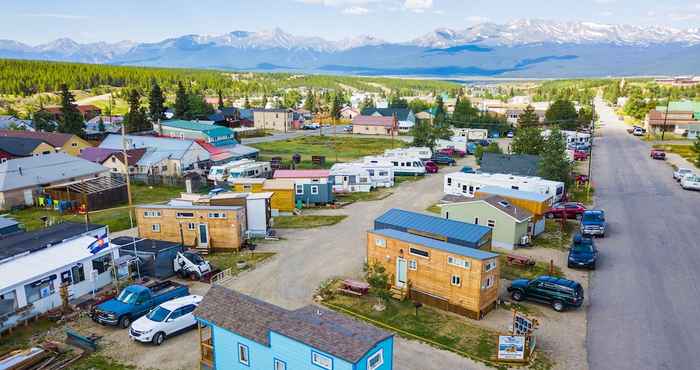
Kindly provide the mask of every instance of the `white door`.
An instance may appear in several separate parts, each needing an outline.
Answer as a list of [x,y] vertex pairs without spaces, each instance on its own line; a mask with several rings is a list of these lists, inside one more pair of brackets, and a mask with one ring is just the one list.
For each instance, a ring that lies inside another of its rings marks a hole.
[[28,189],[24,190],[24,201],[25,205],[29,206],[33,205],[33,193],[31,189]]
[[406,286],[407,278],[407,263],[405,259],[401,257],[397,257],[397,265],[396,282],[396,286],[400,288],[402,288]]
[[198,246],[203,247],[208,247],[209,243],[209,239],[208,226],[207,224],[201,223],[199,225]]

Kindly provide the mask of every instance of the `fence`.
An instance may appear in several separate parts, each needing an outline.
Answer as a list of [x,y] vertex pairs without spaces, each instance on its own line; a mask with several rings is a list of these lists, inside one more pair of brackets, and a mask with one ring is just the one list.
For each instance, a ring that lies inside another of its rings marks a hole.
[[222,271],[211,277],[210,283],[213,285],[216,284],[221,284],[230,278],[231,278],[235,275],[233,275],[233,270],[230,268],[227,269]]

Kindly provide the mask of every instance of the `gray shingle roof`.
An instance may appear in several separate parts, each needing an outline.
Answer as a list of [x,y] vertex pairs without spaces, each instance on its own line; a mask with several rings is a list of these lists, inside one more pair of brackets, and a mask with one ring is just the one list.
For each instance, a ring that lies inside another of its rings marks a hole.
[[527,210],[516,206],[512,204],[506,199],[496,195],[491,195],[478,199],[461,197],[464,199],[455,199],[454,203],[466,203],[485,202],[495,208],[518,221],[519,222],[525,221],[532,217],[533,214]]
[[214,284],[194,313],[196,317],[269,347],[269,332],[272,331],[293,339],[355,364],[379,342],[392,336],[392,334],[340,314],[319,307],[309,306],[293,311],[287,310],[223,287]]
[[508,174],[522,176],[537,176],[539,171],[539,163],[541,159],[539,156],[533,155],[513,155],[485,152],[480,163],[480,171],[486,173],[493,173]]
[[110,170],[107,167],[76,157],[63,153],[53,153],[44,155],[13,159],[0,164],[0,191],[25,188],[45,184],[68,180],[85,176],[101,174]]

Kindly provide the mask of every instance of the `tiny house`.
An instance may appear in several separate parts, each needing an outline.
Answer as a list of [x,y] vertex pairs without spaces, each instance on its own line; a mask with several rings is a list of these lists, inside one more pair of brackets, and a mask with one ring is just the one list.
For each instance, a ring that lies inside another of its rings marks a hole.
[[430,148],[426,147],[411,147],[407,148],[389,149],[385,150],[384,157],[391,158],[413,157],[417,157],[421,160],[430,160],[433,154]]
[[515,176],[506,174],[470,173],[465,173],[457,172],[444,175],[444,192],[447,194],[474,197],[476,192],[483,187],[490,186],[495,186],[515,190],[520,190],[537,193],[545,195],[551,195],[555,201],[560,201],[564,195],[564,183],[555,181],[545,180],[539,177],[519,176]]
[[423,176],[426,172],[425,166],[421,159],[417,157],[395,157],[391,158],[387,157],[375,157],[369,156],[364,158],[363,163],[376,165],[388,163],[391,164],[394,175],[402,176]]
[[475,193],[476,198],[482,198],[494,195],[502,197],[517,207],[527,210],[533,214],[533,228],[531,232],[533,236],[537,236],[545,231],[545,214],[554,203],[554,197],[551,195],[546,195],[538,193],[511,189],[494,186],[484,186]]
[[273,177],[276,180],[286,179],[294,181],[295,201],[298,205],[314,205],[334,203],[335,199],[333,191],[333,181],[329,170],[275,170]]
[[358,164],[346,163],[341,163],[331,166],[330,174],[333,178],[333,192],[338,193],[371,192],[372,184],[369,173],[368,171]]

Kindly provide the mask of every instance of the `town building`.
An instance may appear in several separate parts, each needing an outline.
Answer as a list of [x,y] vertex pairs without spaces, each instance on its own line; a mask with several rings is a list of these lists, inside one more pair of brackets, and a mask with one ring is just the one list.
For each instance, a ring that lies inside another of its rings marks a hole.
[[[529,211],[532,215],[532,222],[533,226],[530,232],[532,236],[537,236],[545,231],[545,214],[554,203],[554,196],[550,194],[544,194],[495,186],[484,186],[475,192],[475,197],[478,199],[493,196],[498,196],[505,199],[514,206],[524,210]],[[464,200],[459,196],[456,197],[447,195],[442,199],[451,202],[460,202]]]
[[92,147],[92,145],[76,135],[64,133],[52,132],[37,132],[29,131],[7,130],[0,130],[0,137],[29,138],[41,140],[52,146],[56,152],[63,152],[73,156],[78,156],[84,148]]
[[180,198],[171,201],[170,204],[200,205],[215,206],[238,206],[245,207],[246,221],[247,228],[246,233],[246,237],[251,238],[268,236],[272,227],[272,211],[271,204],[272,192],[213,192],[208,195],[185,193],[181,194]]
[[65,288],[70,300],[69,303],[74,303],[84,296],[93,293],[113,281],[113,274],[109,268],[119,255],[117,248],[109,243],[106,237],[108,230],[102,225],[65,222],[35,231],[15,234],[0,239],[0,318],[0,333],[62,305],[61,290]]
[[367,260],[369,264],[379,263],[386,269],[386,273],[392,277],[391,290],[393,297],[402,299],[408,297],[413,300],[476,319],[480,319],[495,306],[498,297],[500,273],[497,254],[490,252],[492,231],[489,227],[477,225],[396,209],[392,209],[375,220],[373,229],[367,232]]
[[253,109],[253,115],[254,127],[259,129],[286,132],[293,129],[294,113],[291,109]]
[[36,156],[53,153],[55,152],[55,148],[43,141],[43,140],[28,138],[4,137],[0,136],[0,163],[12,159],[25,157]]
[[32,120],[26,120],[20,119],[16,117],[8,115],[0,115],[0,130],[16,130],[35,131]]
[[659,106],[649,112],[646,116],[644,122],[645,127],[649,132],[660,133],[663,131],[680,135],[688,135],[690,130],[695,128],[695,125],[700,124],[700,102],[688,101],[671,102],[669,106]]
[[143,238],[162,240],[181,243],[186,246],[195,248],[204,253],[212,251],[238,251],[242,245],[247,227],[246,222],[245,207],[237,206],[223,206],[191,205],[179,203],[157,204],[139,205],[135,207],[139,236]]
[[[85,132],[88,136],[101,134],[103,135],[113,133],[120,133],[122,128],[122,124],[125,118],[122,116],[99,115],[85,122]],[[101,130],[100,124],[102,125],[103,130]]]
[[154,131],[163,136],[182,139],[199,140],[206,142],[217,147],[237,144],[234,133],[230,128],[216,125],[211,121],[166,120],[159,123],[154,124]]
[[[94,105],[86,104],[88,105],[76,105],[76,107],[83,118],[86,121],[90,120],[95,117],[101,114],[101,109]],[[62,119],[63,115],[62,107],[58,106],[53,106],[44,108],[44,111],[52,115],[54,121],[59,121]]]
[[364,135],[372,135],[393,136],[398,134],[398,124],[395,117],[369,116],[359,115],[354,117],[352,122],[353,134]]
[[70,181],[76,181],[109,175],[109,169],[101,165],[62,153],[54,153],[45,155],[13,159],[0,163],[0,209],[6,210],[16,206],[29,206],[34,205],[36,197],[45,187]]
[[360,111],[358,109],[348,106],[346,106],[341,109],[340,113],[340,117],[343,119],[348,120],[353,120],[356,116],[360,115]]
[[393,370],[393,334],[360,321],[315,305],[311,305],[294,310],[287,310],[218,285],[213,285],[194,312],[200,327],[200,343],[201,365],[202,369],[222,370],[266,369],[283,370],[303,369],[336,370]]
[[110,169],[110,172],[115,173],[126,174],[127,170],[131,174],[135,174],[139,172],[139,168],[138,164],[141,159],[147,152],[147,148],[131,149],[126,150],[126,163],[124,159],[124,152],[121,150],[96,147],[94,148],[85,148],[79,157],[93,162],[101,164]]
[[295,199],[295,184],[293,179],[273,179],[251,178],[238,178],[228,181],[232,191],[239,192],[250,192],[254,193],[269,192],[273,194],[270,202],[273,217],[277,215],[281,212],[286,213],[292,212],[296,208]]
[[541,157],[537,155],[519,154],[507,154],[484,152],[480,164],[480,171],[484,173],[507,174],[519,176],[538,176]]
[[333,183],[329,170],[275,170],[273,177],[275,179],[282,179],[293,180],[295,185],[295,200],[298,209],[302,205],[332,204],[335,200],[335,196],[333,192]]
[[366,116],[388,117],[395,118],[397,122],[398,131],[402,133],[407,133],[415,126],[416,120],[415,114],[411,109],[405,108],[366,108],[361,111],[361,115]]

